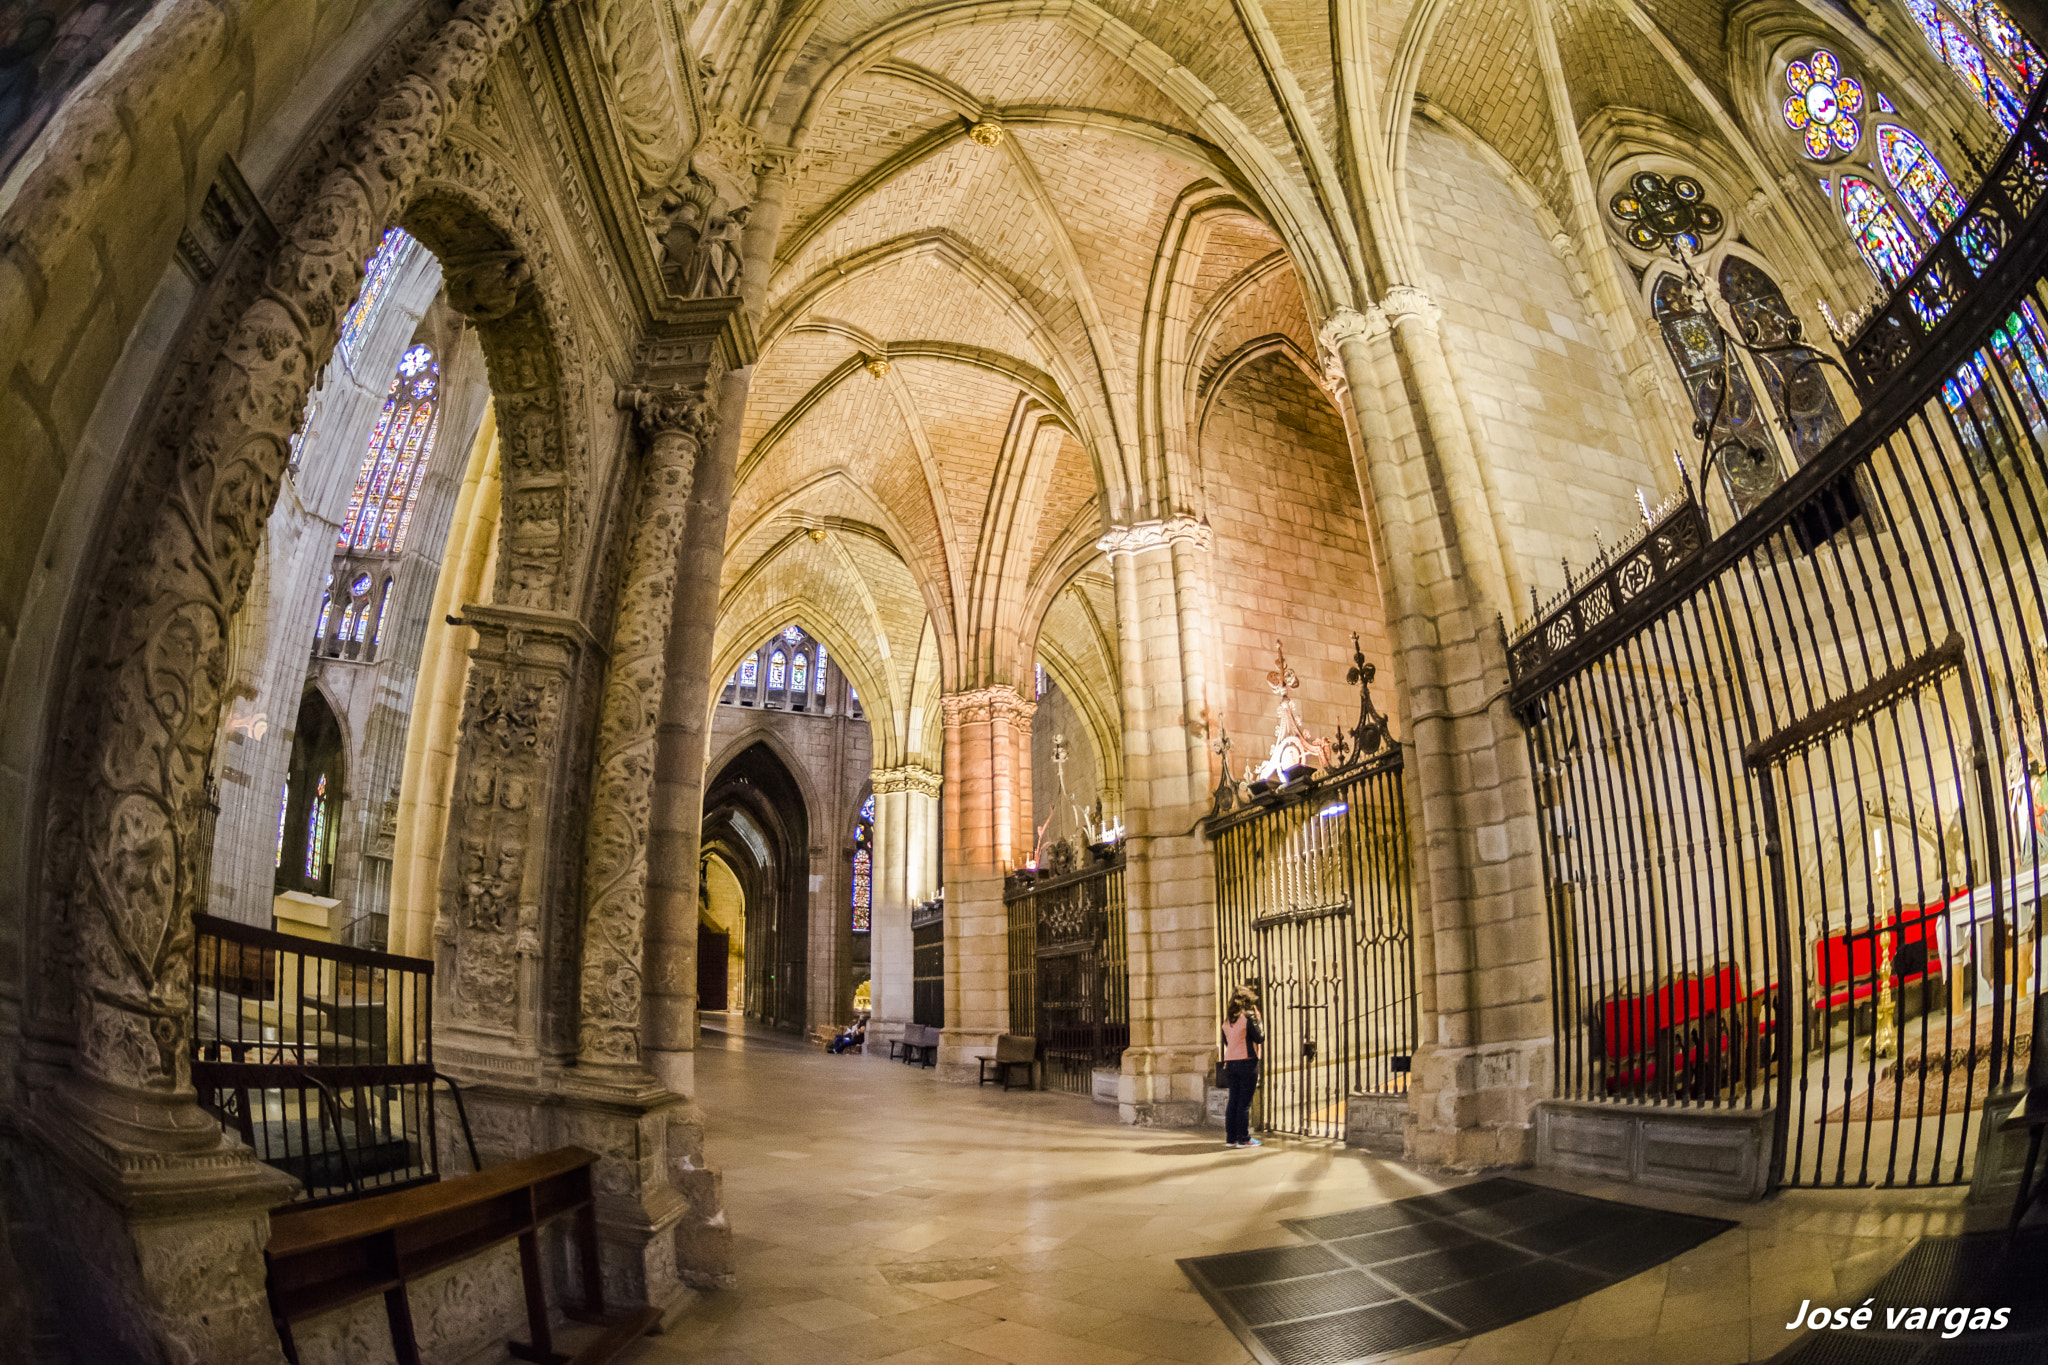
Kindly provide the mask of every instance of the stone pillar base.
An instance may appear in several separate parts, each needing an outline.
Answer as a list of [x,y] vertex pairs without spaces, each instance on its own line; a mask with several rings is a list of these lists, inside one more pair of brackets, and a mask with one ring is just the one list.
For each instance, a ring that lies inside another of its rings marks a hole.
[[980,1059],[993,1056],[1000,1031],[959,1029],[942,1029],[936,1071],[939,1079],[956,1083],[977,1083],[981,1073]]
[[56,1298],[67,1349],[76,1360],[277,1361],[283,1358],[266,1300],[262,1251],[269,1234],[269,1211],[297,1190],[294,1179],[256,1161],[249,1149],[224,1137],[218,1123],[198,1108],[190,1092],[138,1090],[73,1075],[56,1089],[33,1093],[24,1105],[4,1163],[11,1182],[5,1196],[25,1223],[57,1233],[41,1240],[38,1282]]
[[871,1018],[863,1051],[866,1056],[888,1059],[891,1051],[891,1044],[901,1039],[909,1021],[902,1019]]
[[1204,1124],[1209,1083],[1214,1067],[1214,1048],[1131,1047],[1124,1052],[1118,1086],[1119,1116],[1122,1122],[1137,1126],[1167,1128],[1194,1128]]
[[1414,1054],[1409,1093],[1411,1113],[1405,1144],[1406,1159],[1425,1165],[1461,1170],[1530,1165],[1535,1160],[1535,1104],[1550,1094],[1552,1042],[1547,1038],[1459,1047],[1425,1043]]

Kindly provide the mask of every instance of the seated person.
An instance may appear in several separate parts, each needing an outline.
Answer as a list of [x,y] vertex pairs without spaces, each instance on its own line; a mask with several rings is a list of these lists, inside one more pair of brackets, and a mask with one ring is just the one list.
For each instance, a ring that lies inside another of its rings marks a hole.
[[863,1016],[857,1018],[846,1030],[837,1036],[829,1046],[828,1050],[834,1054],[860,1050],[864,1046],[867,1026],[867,1019]]

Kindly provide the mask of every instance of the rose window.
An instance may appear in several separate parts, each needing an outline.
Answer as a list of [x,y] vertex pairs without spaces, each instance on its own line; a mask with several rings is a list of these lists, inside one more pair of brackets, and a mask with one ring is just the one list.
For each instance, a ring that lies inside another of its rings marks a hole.
[[1823,159],[1834,152],[1853,152],[1861,138],[1861,124],[1855,116],[1864,109],[1864,89],[1859,81],[1843,74],[1838,59],[1826,49],[1817,49],[1805,61],[1793,61],[1786,70],[1786,80],[1793,93],[1786,98],[1782,113],[1788,126],[1803,135],[1805,150],[1814,159]]
[[1720,211],[1705,201],[1703,188],[1697,181],[1684,175],[1667,178],[1653,172],[1640,172],[1631,177],[1626,188],[1613,196],[1609,206],[1615,217],[1627,225],[1625,235],[1630,244],[1648,252],[1672,243],[1693,254],[1699,252],[1703,239],[1718,231],[1724,222]]

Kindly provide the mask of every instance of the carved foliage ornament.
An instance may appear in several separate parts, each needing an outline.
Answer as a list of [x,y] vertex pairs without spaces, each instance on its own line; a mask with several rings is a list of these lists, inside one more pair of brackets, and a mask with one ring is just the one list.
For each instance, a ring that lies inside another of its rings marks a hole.
[[288,440],[320,358],[332,351],[341,315],[359,287],[361,265],[413,188],[456,106],[469,98],[493,58],[528,16],[533,0],[467,0],[363,120],[274,253],[258,295],[230,325],[186,430],[165,435],[175,459],[162,484],[132,490],[117,537],[124,551],[103,579],[90,609],[51,789],[46,883],[56,919],[49,991],[68,992],[85,1070],[116,1082],[169,1089],[182,1081],[191,915],[201,899],[194,848],[207,757],[217,731],[226,683],[226,627],[248,588],[264,527],[289,456]]
[[655,208],[674,183],[696,135],[691,104],[678,63],[680,45],[662,5],[655,0],[593,0],[589,7],[591,55],[604,87],[625,160],[634,180],[634,191],[645,211]]

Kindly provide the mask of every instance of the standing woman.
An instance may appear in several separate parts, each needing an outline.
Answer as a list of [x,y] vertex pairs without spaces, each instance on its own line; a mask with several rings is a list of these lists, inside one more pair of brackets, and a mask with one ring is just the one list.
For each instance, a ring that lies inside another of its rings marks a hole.
[[1229,999],[1223,1031],[1226,1081],[1229,1095],[1226,1113],[1226,1144],[1233,1148],[1249,1148],[1263,1145],[1249,1132],[1249,1112],[1263,1052],[1263,1038],[1256,1006],[1247,988],[1240,987]]

